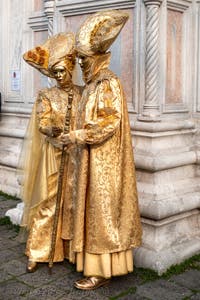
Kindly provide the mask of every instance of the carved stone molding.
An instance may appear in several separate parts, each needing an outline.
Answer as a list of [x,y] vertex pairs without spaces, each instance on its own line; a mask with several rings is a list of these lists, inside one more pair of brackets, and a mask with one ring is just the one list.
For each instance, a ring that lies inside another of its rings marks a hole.
[[192,0],[168,0],[167,3],[167,7],[173,9],[177,10],[175,11],[180,11],[182,12],[186,10],[192,3]]
[[132,8],[135,6],[136,0],[112,0],[114,1],[106,0],[89,0],[85,1],[67,0],[63,0],[65,1],[61,1],[57,2],[56,6],[59,11],[62,15],[67,16],[77,15],[90,13],[95,12],[99,10],[106,9],[123,9]]
[[130,122],[131,129],[135,131],[143,131],[151,133],[165,132],[169,133],[171,131],[178,131],[195,129],[195,125],[194,121],[190,120],[185,120],[181,121],[165,122],[157,123],[159,124],[140,122]]
[[28,24],[31,28],[34,32],[35,31],[48,30],[48,19],[45,14],[46,13],[41,12],[33,14],[30,18],[29,16],[29,18]]
[[34,12],[29,18],[28,24],[32,29],[34,31],[48,30],[48,34],[50,37],[53,33],[53,19],[55,4],[55,0],[44,0],[44,11],[38,12]]
[[53,19],[55,7],[55,1],[53,0],[44,0],[44,11],[48,19],[48,35],[50,38],[53,34]]
[[55,4],[55,0],[44,0],[44,11],[48,18],[49,18],[53,17]]
[[[192,19],[192,0],[166,0],[166,16],[167,20],[166,29],[167,34],[166,55],[166,69],[165,94],[163,102],[163,114],[178,113],[178,114],[183,113],[187,114],[189,111],[189,105],[190,99],[193,95],[192,89],[189,87],[193,84],[191,79],[195,72],[193,67],[195,65],[193,54],[194,52],[193,37],[195,25]],[[188,43],[188,39],[191,39],[191,43]]]
[[144,0],[144,2],[146,6],[151,6],[149,5],[153,6],[151,5],[160,6],[163,1],[164,0]]

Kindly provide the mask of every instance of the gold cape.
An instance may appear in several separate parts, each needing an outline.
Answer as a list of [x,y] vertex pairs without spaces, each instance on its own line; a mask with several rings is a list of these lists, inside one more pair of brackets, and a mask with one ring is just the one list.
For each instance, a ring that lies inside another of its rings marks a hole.
[[91,254],[109,254],[127,250],[133,248],[138,247],[141,243],[141,237],[142,231],[138,203],[133,153],[129,121],[126,102],[119,79],[107,68],[109,62],[107,60],[92,79],[86,86],[83,93],[82,98],[78,106],[77,118],[78,122],[77,126],[78,130],[70,133],[71,137],[76,140],[77,144],[78,177],[76,188],[76,201],[74,205],[74,216],[75,216],[73,232],[73,244],[72,249],[76,252],[85,252]]
[[[51,134],[52,125],[61,129],[63,128],[68,100],[68,92],[57,87],[52,88],[41,90],[34,105],[27,132],[21,157],[24,172],[22,186],[22,198],[25,204],[23,216],[21,225],[29,228],[29,234],[27,242],[26,253],[29,259],[40,262],[48,261],[51,244],[51,234],[54,218],[57,188],[58,175],[61,153],[61,146],[58,139],[49,137]],[[62,190],[62,201],[57,233],[57,237],[54,261],[62,261],[64,258],[64,248],[62,238],[62,234],[69,239],[72,237],[71,227],[72,199],[72,185],[75,167],[72,166],[75,161],[73,156],[75,152],[71,148],[67,150],[68,154],[64,170],[64,182]],[[77,103],[80,98],[80,91],[77,87],[73,87],[73,101],[70,126],[72,131],[74,129],[75,115]],[[63,209],[66,212],[63,214]],[[61,225],[64,221],[64,226]]]

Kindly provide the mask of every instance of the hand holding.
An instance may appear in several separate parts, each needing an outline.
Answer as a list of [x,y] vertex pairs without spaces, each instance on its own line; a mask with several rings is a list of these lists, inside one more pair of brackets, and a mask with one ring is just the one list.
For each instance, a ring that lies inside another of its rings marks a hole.
[[61,134],[60,139],[61,142],[65,145],[72,143],[70,137],[70,135],[68,134]]
[[62,129],[58,127],[53,126],[52,129],[52,137],[57,137],[62,133]]

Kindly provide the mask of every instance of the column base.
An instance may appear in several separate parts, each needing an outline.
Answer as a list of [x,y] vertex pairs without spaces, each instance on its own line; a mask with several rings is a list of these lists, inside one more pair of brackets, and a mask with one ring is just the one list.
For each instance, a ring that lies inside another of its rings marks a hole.
[[137,248],[134,252],[134,258],[135,266],[138,267],[147,268],[155,271],[159,274],[157,275],[161,275],[164,273],[173,265],[179,264],[189,258],[198,253],[200,253],[200,239],[196,238],[194,238],[189,241],[179,244],[167,249],[164,249],[158,252],[144,247]]
[[161,221],[155,221],[142,218],[143,228],[143,242],[142,246],[134,251],[134,259],[136,267],[139,267],[151,269],[155,271],[160,275],[167,271],[172,265],[179,264],[190,257],[196,254],[200,253],[200,210],[196,209],[186,213],[181,214],[171,217],[164,219]]
[[138,116],[137,120],[139,121],[146,122],[161,122],[161,119],[159,115],[150,115],[144,116],[146,115],[140,115],[142,116]]

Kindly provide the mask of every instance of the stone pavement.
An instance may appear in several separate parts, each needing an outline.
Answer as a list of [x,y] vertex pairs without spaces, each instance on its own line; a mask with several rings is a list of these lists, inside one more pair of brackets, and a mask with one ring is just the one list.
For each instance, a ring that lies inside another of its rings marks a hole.
[[[138,300],[144,299],[161,300],[171,300],[188,299],[195,300],[200,299],[200,263],[198,262],[199,269],[191,268],[179,275],[173,275],[168,279],[156,278],[145,281],[138,270],[126,276],[113,278],[108,286],[100,288],[94,291],[82,291],[76,290],[73,286],[73,282],[77,279],[81,278],[81,274],[76,272],[74,266],[67,262],[54,264],[53,268],[52,275],[49,274],[47,264],[40,264],[35,273],[26,273],[26,258],[24,254],[25,244],[20,243],[18,234],[13,226],[5,225],[0,225],[0,300],[80,300],[103,300],[107,299],[114,300],[129,300],[133,299]],[[2,218],[6,210],[17,205],[15,200],[8,200],[2,201],[0,196],[0,217]]]

